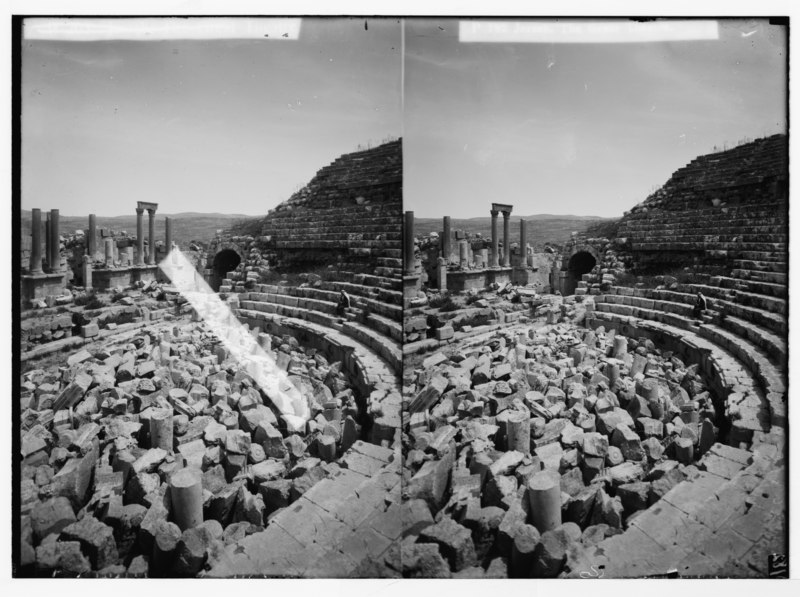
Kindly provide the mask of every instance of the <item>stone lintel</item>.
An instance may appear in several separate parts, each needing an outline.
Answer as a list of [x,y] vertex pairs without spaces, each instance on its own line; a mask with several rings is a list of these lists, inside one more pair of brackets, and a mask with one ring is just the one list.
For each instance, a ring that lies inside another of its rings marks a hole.
[[142,210],[147,210],[155,212],[158,208],[158,204],[149,202],[137,201],[137,210],[141,209]]
[[39,280],[54,279],[63,278],[65,275],[64,271],[60,273],[53,273],[31,274],[21,274],[21,277],[26,280]]
[[507,204],[492,203],[492,211],[498,211],[503,212],[510,215],[513,209],[513,205]]

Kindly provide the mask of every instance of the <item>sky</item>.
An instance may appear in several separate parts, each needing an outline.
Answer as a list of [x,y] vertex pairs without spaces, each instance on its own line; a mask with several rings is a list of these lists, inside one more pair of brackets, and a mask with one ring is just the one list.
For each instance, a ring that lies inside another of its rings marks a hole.
[[528,215],[544,213],[618,217],[667,181],[673,172],[699,155],[752,138],[786,132],[786,29],[760,21],[719,21],[718,40],[636,43],[460,43],[458,20],[413,19],[406,22],[404,133],[404,208],[419,217],[486,217],[493,202],[514,204],[514,214]]
[[271,38],[214,40],[98,41],[22,40],[22,208],[60,209],[63,215],[132,215],[139,200],[159,203],[159,213],[212,212],[263,215],[308,182],[316,172],[340,155],[402,135],[401,26],[397,19],[358,19],[303,19],[298,39]]

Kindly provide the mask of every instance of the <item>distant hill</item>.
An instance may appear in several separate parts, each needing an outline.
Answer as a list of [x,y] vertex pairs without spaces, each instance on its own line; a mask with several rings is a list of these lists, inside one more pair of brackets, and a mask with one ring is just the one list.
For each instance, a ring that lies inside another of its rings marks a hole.
[[[524,219],[528,221],[527,233],[527,242],[533,246],[541,248],[546,243],[562,245],[568,241],[573,231],[584,232],[591,226],[615,221],[615,218],[605,218],[594,216],[584,216],[541,214],[526,216],[519,216],[512,212],[510,224],[510,235],[512,243],[519,242],[519,220]],[[480,233],[486,238],[491,238],[491,216],[466,219],[451,218],[451,231],[462,230],[472,233]],[[427,235],[431,232],[440,232],[442,228],[442,218],[415,218],[415,235],[419,237]],[[503,237],[503,219],[501,214],[498,218],[498,231],[501,242]]]
[[[217,230],[228,228],[245,220],[256,220],[259,216],[249,216],[238,214],[184,212],[176,214],[163,214],[156,212],[156,240],[163,240],[165,235],[165,217],[172,217],[173,240],[183,247],[187,246],[190,241],[208,242],[213,239]],[[112,217],[97,216],[97,228],[107,228],[117,231],[125,231],[132,236],[136,236],[136,212],[132,214]],[[70,234],[78,230],[88,230],[88,216],[67,216],[60,214],[60,231],[62,235]],[[22,235],[28,235],[30,230],[31,216],[30,210],[23,210],[21,213]],[[148,238],[148,216],[146,212],[143,217],[145,238]],[[41,220],[45,221],[45,215],[43,211]]]

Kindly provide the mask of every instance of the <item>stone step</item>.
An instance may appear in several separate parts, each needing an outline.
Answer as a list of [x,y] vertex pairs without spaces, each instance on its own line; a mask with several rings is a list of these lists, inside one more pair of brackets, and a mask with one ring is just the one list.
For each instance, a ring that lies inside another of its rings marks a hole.
[[786,381],[780,365],[776,365],[765,351],[734,333],[715,324],[704,323],[700,327],[700,334],[736,356],[740,361],[746,365],[758,381],[760,386],[771,402],[785,395],[786,391]]
[[778,297],[772,297],[759,294],[740,291],[736,291],[735,296],[731,295],[730,290],[714,286],[702,284],[678,284],[677,291],[693,294],[701,291],[706,297],[719,298],[731,302],[754,307],[775,313],[785,315],[787,305],[786,300]]
[[353,321],[347,321],[342,324],[342,328],[345,333],[362,343],[370,347],[373,351],[381,356],[385,361],[389,363],[398,375],[402,375],[402,349],[399,342],[395,342],[378,332],[369,328],[363,324]]
[[376,267],[375,270],[376,275],[380,276],[393,278],[397,279],[401,279],[402,273],[402,267]]
[[785,252],[757,251],[730,251],[729,256],[735,259],[759,261],[779,263],[783,263],[785,264],[787,256]]
[[352,306],[362,309],[367,308],[379,314],[399,322],[402,318],[402,294],[396,291],[373,286],[365,286],[352,282],[327,281],[322,284],[320,289],[335,293],[338,301],[338,295],[343,289],[350,297]]
[[355,283],[365,286],[382,288],[387,290],[398,291],[402,291],[402,280],[394,278],[381,276],[373,275],[374,267],[370,267],[368,273],[352,271],[340,272],[344,280],[356,281]]
[[767,577],[768,571],[764,553],[785,553],[785,477],[782,442],[769,438],[773,442],[759,446],[752,452],[716,443],[698,463],[697,469],[646,510],[636,515],[623,533],[604,540],[589,549],[573,566],[569,576],[579,577],[582,570],[603,570],[605,577],[622,578],[675,574],[684,578],[731,577]]
[[401,538],[403,530],[400,520],[400,458],[391,450],[359,441],[339,460],[341,466],[309,489],[298,499],[272,516],[264,530],[249,535],[227,546],[204,575],[213,578],[228,578],[236,576],[326,578],[355,578],[375,575],[371,563],[380,563]]
[[[785,367],[787,352],[787,345],[784,339],[760,327],[738,318],[729,316],[719,325],[712,323],[699,324],[692,316],[692,306],[680,303],[606,295],[598,295],[595,299],[595,309],[600,313],[609,313],[622,317],[640,318],[664,323],[705,336],[709,337],[746,364],[757,377],[765,391],[782,393],[784,389],[782,385],[777,385],[774,380],[782,377],[781,373]],[[624,299],[628,304],[616,302]]]
[[[670,229],[679,231],[684,230],[694,230],[705,231],[709,234],[717,233],[722,234],[769,233],[784,232],[781,228],[786,226],[786,219],[785,215],[768,214],[736,215],[732,217],[728,214],[708,214],[698,210],[688,209],[685,215],[679,215],[675,212],[670,212],[666,222],[664,212],[655,214],[651,217],[631,217],[621,223],[621,229],[627,233],[646,232],[662,229],[666,226]],[[710,222],[718,222],[719,226],[713,226]]]
[[728,315],[721,323],[721,327],[753,343],[772,357],[781,369],[785,367],[787,360],[787,342],[779,336],[770,332],[759,326],[739,318]]
[[[701,213],[696,210],[688,210],[688,216],[681,216],[671,212],[666,222],[663,213],[647,218],[629,219],[621,223],[621,229],[627,233],[649,232],[661,229],[674,230],[679,232],[688,230],[699,231],[708,234],[730,234],[785,233],[781,228],[786,226],[786,216],[773,214],[749,216],[722,217],[718,215]],[[719,222],[719,226],[713,226],[710,222]]]
[[[731,421],[730,441],[735,444],[751,442],[757,432],[769,433],[772,425],[785,427],[785,396],[776,385],[763,387],[764,368],[769,366],[768,359],[756,363],[739,358],[734,351],[739,343],[746,342],[735,337],[733,344],[712,333],[714,326],[685,327],[664,321],[663,314],[653,311],[653,319],[597,311],[586,322],[594,328],[602,325],[615,327],[619,333],[631,336],[649,334],[654,342],[665,349],[672,350],[688,363],[698,363],[718,396],[726,397],[726,411]],[[751,345],[753,351],[759,351],[756,347]]]
[[368,316],[368,320],[372,329],[374,329],[384,335],[390,337],[398,343],[402,343],[403,337],[403,329],[401,323],[383,316],[373,313]]
[[784,285],[784,286],[788,285],[788,274],[784,273],[744,269],[733,269],[730,275],[734,278],[745,280],[750,280]]
[[[244,309],[240,308],[236,311],[236,315],[244,322],[254,326],[262,326],[273,324],[292,330],[298,333],[306,332],[320,339],[322,343],[340,347],[345,351],[353,354],[354,366],[361,380],[361,385],[372,387],[396,388],[398,383],[395,369],[368,345],[360,341],[335,322],[327,325],[323,320],[315,321],[272,313],[265,311]],[[323,314],[316,314],[311,317],[315,318]],[[388,337],[384,342],[391,343]]]
[[[341,331],[366,345],[392,365],[398,373],[402,365],[402,352],[399,346],[402,335],[402,329],[399,323],[393,321],[394,327],[388,324],[391,320],[385,318],[368,320],[377,327],[374,330],[356,321],[348,321],[342,322],[336,314],[322,312],[302,307],[273,303],[244,300],[240,302],[242,309],[278,315],[311,322]],[[351,313],[350,315],[354,320],[357,316]]]
[[[709,309],[718,311],[723,310],[728,314],[753,323],[770,330],[780,335],[785,335],[789,327],[785,316],[754,307],[742,305],[719,298],[709,298]],[[635,294],[649,298],[665,300],[676,303],[681,303],[693,307],[696,300],[695,294],[666,290],[636,289]]]
[[301,249],[305,248],[322,249],[395,249],[400,250],[402,247],[402,241],[398,240],[352,240],[345,238],[330,240],[306,240],[304,237],[295,239],[275,240],[274,244],[277,249]]
[[718,286],[722,288],[731,288],[756,294],[760,294],[785,298],[787,295],[787,288],[785,284],[767,282],[755,280],[747,280],[736,277],[718,276],[714,276],[709,280],[709,284],[713,286]]
[[753,259],[734,259],[733,261],[734,267],[741,269],[783,273],[788,273],[788,264],[784,262],[761,261]]
[[395,258],[382,257],[377,259],[378,265],[383,267],[398,268],[402,268],[403,265],[402,260],[403,259]]

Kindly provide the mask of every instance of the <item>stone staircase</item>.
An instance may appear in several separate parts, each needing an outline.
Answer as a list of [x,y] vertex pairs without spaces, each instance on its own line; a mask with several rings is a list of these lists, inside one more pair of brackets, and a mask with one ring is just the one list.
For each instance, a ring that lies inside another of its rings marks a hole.
[[564,576],[585,579],[587,574],[612,578],[629,578],[677,576],[688,578],[726,577],[731,578],[767,578],[769,554],[787,554],[788,533],[785,515],[785,485],[784,436],[772,435],[752,452],[715,443],[698,463],[688,478],[675,486],[653,505],[629,519],[627,531],[603,540],[568,563],[570,571]]
[[297,500],[270,517],[266,528],[228,546],[212,565],[207,577],[222,578],[237,576],[328,578],[351,578],[376,576],[384,567],[381,563],[400,539],[403,531],[400,515],[400,455],[388,449],[357,441],[340,462],[340,468],[329,477],[317,483]]
[[261,233],[268,249],[275,252],[279,266],[300,262],[316,261],[324,263],[337,262],[341,269],[362,272],[375,270],[375,275],[401,279],[402,238],[400,225],[402,194],[402,150],[401,139],[371,149],[344,155],[320,170],[310,182],[288,200],[269,212],[263,221]]
[[718,263],[734,269],[785,272],[788,243],[788,143],[786,135],[775,135],[741,145],[733,149],[698,157],[685,167],[676,171],[665,185],[631,210],[619,222],[616,235],[636,257],[639,265],[668,267],[675,264],[676,257],[699,264]]
[[[238,293],[241,310],[271,314],[308,321],[342,332],[363,344],[385,361],[399,375],[402,369],[402,351],[400,344],[402,337],[402,307],[398,304],[403,300],[401,292],[380,287],[359,285],[351,282],[325,281],[318,287],[294,287],[260,284],[254,291]],[[336,307],[341,289],[351,296],[351,310],[342,318],[336,315]]]

